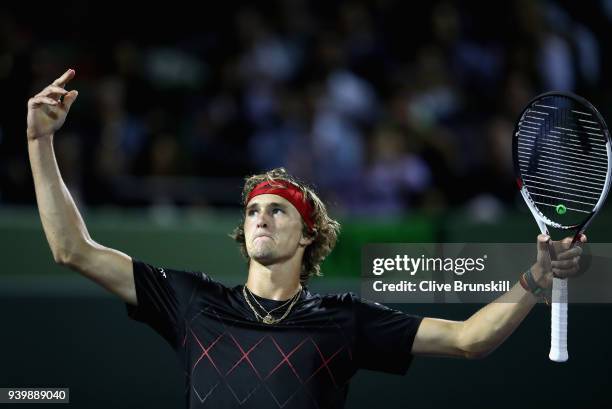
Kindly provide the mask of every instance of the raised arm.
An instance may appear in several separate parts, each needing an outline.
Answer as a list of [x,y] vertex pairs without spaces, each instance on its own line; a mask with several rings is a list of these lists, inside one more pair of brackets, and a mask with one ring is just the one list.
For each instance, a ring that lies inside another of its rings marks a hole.
[[27,130],[28,148],[38,207],[45,234],[55,261],[59,264],[68,266],[99,284],[125,301],[134,305],[137,303],[131,258],[122,252],[107,248],[95,242],[90,236],[82,218],[61,176],[54,153],[53,144],[54,133],[61,128],[71,107],[78,95],[77,90],[65,91],[65,86],[75,75],[75,71],[71,69],[28,101]]
[[[478,311],[465,321],[453,321],[431,318],[424,318],[415,337],[412,349],[412,354],[421,355],[452,356],[470,358],[480,358],[486,356],[498,347],[514,331],[537,302],[537,298],[517,283],[510,291]],[[577,273],[579,260],[582,250],[579,246],[570,248],[572,238],[568,238],[559,243],[554,243],[557,250],[557,260],[551,263],[548,251],[548,238],[542,234],[538,238],[538,259],[531,269],[533,275],[539,286],[543,288],[550,288],[553,273],[560,277],[568,277]],[[582,242],[587,239],[583,235]]]

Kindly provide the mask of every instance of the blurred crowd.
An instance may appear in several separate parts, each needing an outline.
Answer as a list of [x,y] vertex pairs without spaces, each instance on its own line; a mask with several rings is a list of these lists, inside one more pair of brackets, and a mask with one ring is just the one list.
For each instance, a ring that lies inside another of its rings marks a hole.
[[0,6],[0,81],[6,94],[0,115],[0,206],[35,203],[25,140],[26,100],[71,67],[78,73],[68,89],[79,89],[79,97],[55,141],[56,155],[66,183],[81,205],[154,206],[238,206],[241,179],[246,175],[281,166],[315,186],[332,206],[345,214],[381,216],[466,206],[485,218],[514,205],[516,197],[511,158],[512,129],[527,100],[546,90],[569,90],[590,99],[609,118],[611,84],[603,74],[611,68],[605,41],[612,19],[612,0],[584,2],[522,0],[509,2],[393,1],[389,0],[339,1],[278,0],[262,2],[225,2],[212,8],[172,4],[153,6],[109,6],[103,2],[65,4],[59,11],[56,4]]

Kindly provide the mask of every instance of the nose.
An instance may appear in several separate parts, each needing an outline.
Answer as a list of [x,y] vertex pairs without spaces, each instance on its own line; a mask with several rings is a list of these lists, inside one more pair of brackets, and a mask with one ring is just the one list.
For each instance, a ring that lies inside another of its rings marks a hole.
[[266,212],[260,212],[256,220],[256,227],[259,228],[266,228],[270,225],[269,224],[268,216]]

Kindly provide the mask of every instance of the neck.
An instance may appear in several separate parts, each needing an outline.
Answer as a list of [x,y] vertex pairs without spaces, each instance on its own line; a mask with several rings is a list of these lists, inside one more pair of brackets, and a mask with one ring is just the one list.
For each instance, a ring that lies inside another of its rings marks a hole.
[[246,285],[251,292],[256,295],[263,298],[280,301],[287,300],[296,294],[300,288],[301,259],[293,258],[280,263],[268,265],[263,265],[252,259],[250,260],[248,277]]

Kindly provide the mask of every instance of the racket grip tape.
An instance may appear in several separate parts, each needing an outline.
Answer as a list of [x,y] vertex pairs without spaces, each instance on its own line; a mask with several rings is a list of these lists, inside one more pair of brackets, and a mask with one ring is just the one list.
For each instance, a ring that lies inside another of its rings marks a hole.
[[568,360],[567,341],[567,331],[568,291],[567,280],[554,277],[553,280],[552,299],[551,314],[551,345],[549,357],[552,361],[559,362],[564,362]]

